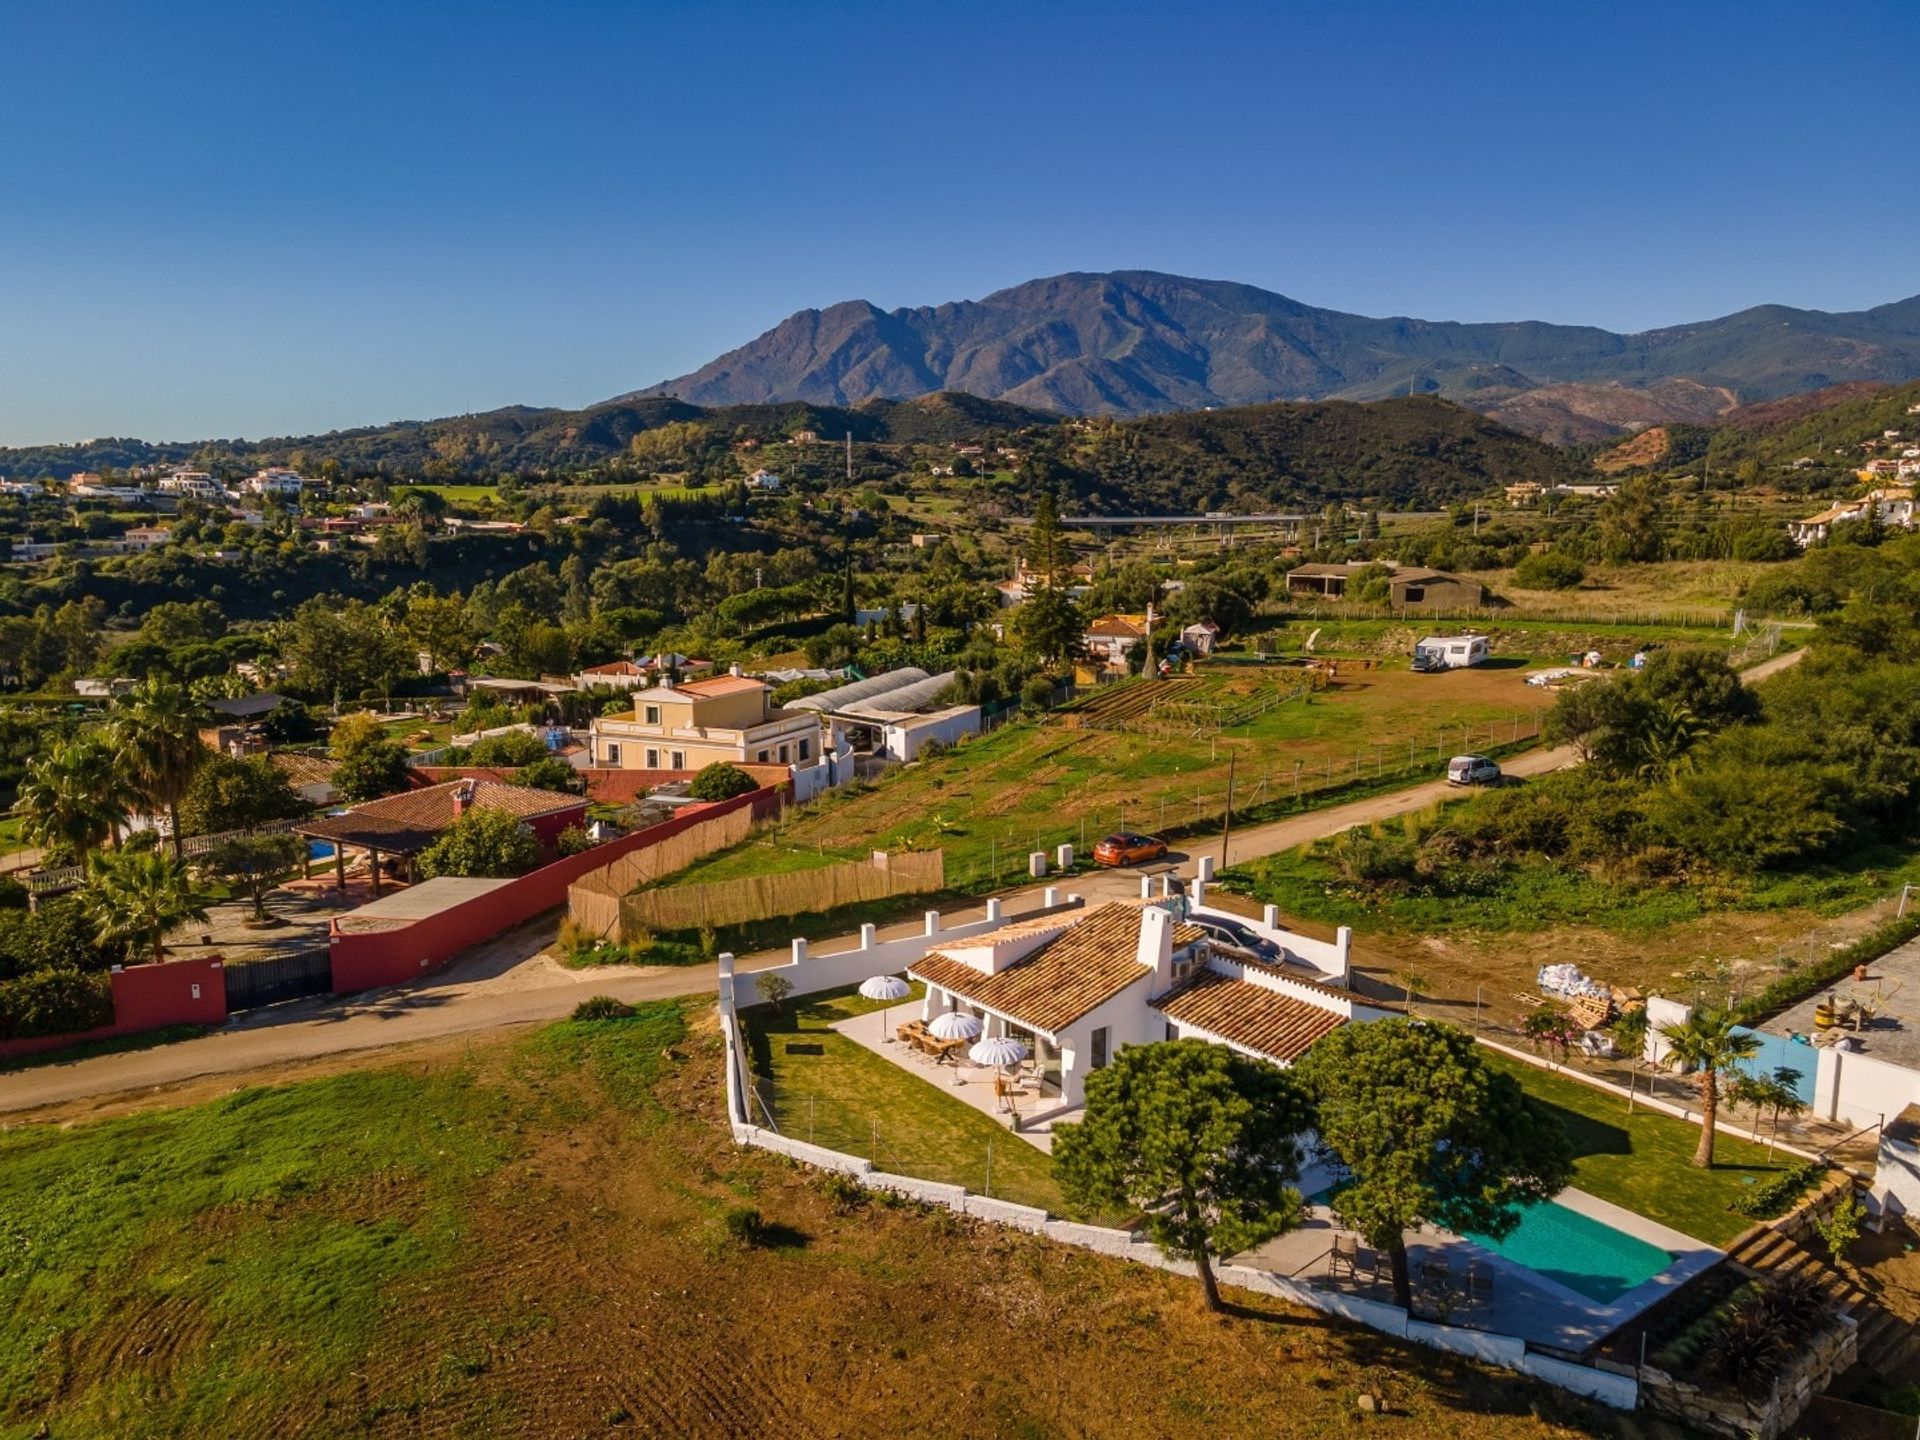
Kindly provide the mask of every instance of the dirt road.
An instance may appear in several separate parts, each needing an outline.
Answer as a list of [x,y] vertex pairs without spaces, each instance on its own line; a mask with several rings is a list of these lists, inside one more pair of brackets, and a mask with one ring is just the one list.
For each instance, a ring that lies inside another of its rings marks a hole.
[[[558,921],[550,918],[520,928],[466,956],[445,972],[418,984],[344,998],[294,1002],[247,1014],[210,1035],[136,1052],[105,1055],[0,1074],[0,1114],[14,1114],[104,1096],[159,1089],[218,1075],[262,1071],[352,1051],[365,1051],[558,1019],[587,995],[606,994],[630,1001],[712,993],[717,979],[713,965],[654,969],[566,969],[545,953]],[[1340,831],[1423,808],[1450,792],[1444,779],[1232,832],[1229,857],[1234,864],[1279,852]],[[1064,887],[1093,901],[1138,894],[1138,871],[1118,871],[1076,877]],[[1575,752],[1566,747],[1518,755],[1503,767],[1511,774],[1531,777],[1577,762]],[[1219,835],[1191,838],[1180,856],[1179,872],[1191,876],[1201,855],[1220,856]],[[1040,905],[1040,885],[1006,893],[1002,905],[1010,916]],[[1804,652],[1792,651],[1744,673],[1751,684],[1793,664]],[[785,952],[771,951],[741,959],[740,969],[751,970],[782,962]],[[857,935],[815,942],[816,954],[857,946]],[[883,928],[881,940],[919,933],[920,921]],[[982,905],[945,912],[954,919],[978,918]]]

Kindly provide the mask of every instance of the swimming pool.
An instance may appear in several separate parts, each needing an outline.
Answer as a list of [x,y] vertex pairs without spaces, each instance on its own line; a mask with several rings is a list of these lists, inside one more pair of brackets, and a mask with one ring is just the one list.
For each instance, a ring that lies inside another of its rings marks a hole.
[[1672,1265],[1676,1257],[1666,1250],[1551,1200],[1523,1208],[1518,1226],[1502,1240],[1471,1232],[1465,1237],[1508,1260],[1540,1274],[1600,1304],[1607,1305]]

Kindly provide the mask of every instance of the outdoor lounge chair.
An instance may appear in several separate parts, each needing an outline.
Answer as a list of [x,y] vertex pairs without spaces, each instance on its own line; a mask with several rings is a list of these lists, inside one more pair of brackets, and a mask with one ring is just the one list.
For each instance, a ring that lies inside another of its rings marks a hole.
[[1468,1276],[1468,1288],[1469,1302],[1472,1307],[1492,1303],[1494,1292],[1495,1277],[1491,1267],[1475,1264],[1470,1268]]
[[1329,1276],[1336,1276],[1344,1272],[1350,1278],[1358,1279],[1359,1242],[1357,1236],[1350,1234],[1335,1234],[1329,1256]]

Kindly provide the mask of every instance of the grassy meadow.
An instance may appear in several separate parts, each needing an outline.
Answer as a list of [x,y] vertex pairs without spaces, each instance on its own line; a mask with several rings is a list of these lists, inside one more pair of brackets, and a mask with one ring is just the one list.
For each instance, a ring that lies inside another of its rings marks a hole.
[[1521,1432],[1551,1440],[1606,1433],[1607,1419],[1578,1401],[1497,1371],[1263,1301],[1225,1318],[1208,1315],[1193,1282],[904,1204],[844,1195],[797,1165],[733,1147],[721,1114],[719,1039],[706,1012],[662,1003],[623,1020],[560,1023],[525,1037],[413,1047],[339,1074],[175,1104],[147,1095],[117,1118],[19,1124],[0,1134],[0,1438],[241,1436],[524,1437],[949,1434],[1258,1437],[1334,1433],[1351,1426],[1362,1390],[1388,1398],[1396,1425],[1439,1440],[1498,1440]]

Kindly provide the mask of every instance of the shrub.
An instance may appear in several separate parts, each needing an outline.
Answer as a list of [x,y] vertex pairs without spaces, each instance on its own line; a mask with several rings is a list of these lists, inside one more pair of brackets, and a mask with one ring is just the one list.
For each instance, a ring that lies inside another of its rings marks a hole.
[[528,731],[516,730],[480,739],[468,749],[467,759],[470,764],[478,766],[519,769],[550,757],[547,746],[539,737]]
[[561,831],[556,838],[556,852],[563,857],[576,855],[594,847],[594,843],[583,826],[573,825]]
[[746,1206],[728,1208],[723,1217],[723,1227],[729,1238],[738,1244],[751,1246],[759,1243],[766,1229],[764,1218],[757,1208]]
[[86,973],[70,969],[45,969],[0,983],[0,1039],[22,1039],[72,1034],[112,1023],[114,1016],[110,979],[105,973]]
[[570,1017],[575,1021],[600,1021],[629,1018],[635,1013],[632,1006],[611,996],[596,995],[579,1002],[575,1007]]
[[1522,588],[1553,590],[1563,590],[1577,587],[1585,578],[1585,567],[1574,557],[1556,550],[1526,555],[1514,569],[1514,583]]
[[849,1215],[865,1207],[870,1198],[868,1191],[852,1176],[841,1171],[820,1171],[815,1184],[832,1212],[839,1215]]
[[545,755],[523,767],[511,777],[511,783],[525,787],[562,793],[577,794],[584,792],[585,778],[578,769],[557,756]]
[[437,841],[420,855],[419,867],[423,876],[489,877],[500,878],[515,876],[532,869],[541,859],[541,843],[530,828],[505,811],[493,809],[471,809],[445,831]]
[[1825,1171],[1825,1164],[1810,1162],[1794,1168],[1770,1180],[1746,1190],[1730,1204],[1736,1213],[1755,1219],[1772,1219],[1785,1212],[1797,1198],[1814,1184]]
[[1842,1260],[1848,1247],[1859,1237],[1866,1212],[1850,1188],[1827,1217],[1815,1220],[1814,1227],[1828,1250],[1830,1256],[1836,1263]]
[[695,775],[690,783],[689,792],[694,799],[705,801],[721,801],[754,791],[760,787],[756,780],[738,767],[726,762],[716,762],[705,767]]
[[777,1012],[781,1009],[793,990],[792,983],[784,977],[777,974],[764,974],[758,977],[757,988],[761,999],[772,1009]]

